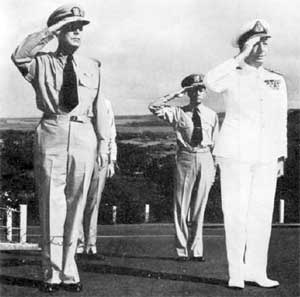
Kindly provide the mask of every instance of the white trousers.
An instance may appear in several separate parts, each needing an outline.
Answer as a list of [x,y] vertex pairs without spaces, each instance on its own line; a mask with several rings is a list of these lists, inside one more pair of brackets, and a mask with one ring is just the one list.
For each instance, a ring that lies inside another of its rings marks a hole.
[[97,225],[99,209],[102,194],[105,184],[107,172],[107,165],[100,170],[96,162],[87,198],[87,200],[82,221],[80,225],[78,242],[77,251],[79,253],[97,253],[96,243],[97,237]]
[[[203,256],[203,220],[209,192],[213,182],[215,173],[213,158],[210,152],[189,153],[189,152],[182,151],[177,153],[177,158],[175,171],[174,190],[174,220],[176,235],[176,249],[178,256],[189,256],[189,254],[195,257]],[[192,225],[191,232],[189,232],[187,222],[189,209]]]
[[41,230],[42,234],[42,265],[44,281],[51,283],[74,283],[79,282],[79,276],[76,263],[74,258],[77,244],[78,231],[82,218],[89,186],[93,170],[96,157],[97,141],[93,126],[89,120],[83,123],[70,121],[67,116],[58,118],[43,119],[38,127],[36,132],[35,153],[35,172],[37,192],[39,199]]
[[224,158],[218,158],[218,164],[220,165],[221,179],[222,208],[223,212],[225,229],[227,255],[229,270],[229,278],[234,281],[242,281],[246,278],[262,279],[266,277],[268,249],[271,231],[274,200],[277,178],[277,161],[266,164],[256,164],[244,163]]

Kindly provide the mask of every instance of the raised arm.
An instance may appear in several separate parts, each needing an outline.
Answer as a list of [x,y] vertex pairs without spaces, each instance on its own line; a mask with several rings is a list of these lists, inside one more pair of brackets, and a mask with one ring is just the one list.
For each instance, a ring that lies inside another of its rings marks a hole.
[[235,57],[228,60],[216,67],[211,70],[205,75],[204,80],[204,84],[211,90],[215,92],[220,93],[225,91],[230,88],[231,85],[234,81],[234,72],[239,65],[250,53],[254,45],[259,41],[259,37],[255,37],[246,42],[242,51],[237,55]]
[[62,21],[52,26],[45,28],[39,32],[33,33],[27,36],[20,45],[16,48],[11,57],[13,62],[18,68],[22,74],[27,80],[31,82],[35,76],[36,67],[36,62],[35,58],[40,51],[44,48],[46,44],[50,42],[54,37],[58,35],[62,27],[69,22]]
[[174,127],[176,127],[180,118],[181,108],[168,105],[166,103],[178,97],[180,97],[185,93],[188,88],[184,88],[179,91],[169,95],[167,95],[156,100],[151,102],[148,106],[149,110],[155,115],[161,119],[168,122],[170,124]]

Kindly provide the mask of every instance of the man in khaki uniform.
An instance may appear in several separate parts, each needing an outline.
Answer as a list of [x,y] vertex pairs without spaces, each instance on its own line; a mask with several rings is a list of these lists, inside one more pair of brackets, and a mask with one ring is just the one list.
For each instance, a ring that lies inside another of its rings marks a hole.
[[102,193],[107,178],[111,178],[114,174],[117,157],[117,147],[115,139],[116,137],[116,130],[113,111],[110,101],[105,100],[105,102],[110,120],[110,132],[111,136],[108,145],[108,159],[102,168],[99,168],[99,164],[95,161],[95,166],[90,186],[87,197],[87,201],[82,222],[80,226],[77,250],[77,256],[87,256],[91,258],[104,260],[104,256],[97,254],[97,249],[96,245],[97,237],[97,222]]
[[[176,133],[178,146],[177,150],[175,174],[174,187],[174,219],[176,235],[176,249],[179,261],[191,260],[200,262],[204,261],[203,252],[203,235],[202,235],[204,215],[210,189],[214,181],[215,173],[214,161],[212,157],[211,151],[218,133],[218,115],[212,110],[204,105],[202,101],[206,96],[206,89],[203,83],[203,75],[199,74],[192,74],[183,79],[181,85],[183,89],[179,92],[169,97],[165,97],[149,105],[150,111],[173,126]],[[170,106],[165,103],[179,96],[186,92],[190,99],[190,103],[185,106]],[[189,233],[187,222],[189,210],[191,214],[192,229]]]
[[[39,202],[42,237],[42,265],[44,282],[41,290],[47,292],[53,292],[61,288],[70,291],[78,292],[82,290],[76,263],[74,258],[77,244],[78,232],[95,163],[96,158],[101,168],[107,160],[107,147],[109,136],[107,112],[104,102],[101,98],[99,90],[100,84],[100,63],[94,60],[77,55],[76,50],[80,47],[83,27],[90,22],[84,17],[84,12],[80,6],[66,5],[55,10],[49,17],[46,28],[30,35],[18,46],[12,56],[13,61],[27,81],[29,81],[35,90],[37,108],[43,112],[43,116],[36,130],[34,157],[36,184]],[[55,37],[59,40],[56,52],[41,52],[42,48]]]

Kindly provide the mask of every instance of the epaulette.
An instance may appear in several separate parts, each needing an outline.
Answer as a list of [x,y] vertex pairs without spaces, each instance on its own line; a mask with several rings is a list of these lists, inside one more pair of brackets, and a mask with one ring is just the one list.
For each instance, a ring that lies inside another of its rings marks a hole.
[[90,58],[94,61],[95,61],[99,68],[101,67],[101,63],[98,59],[94,58]]
[[283,74],[273,70],[266,68],[264,69],[268,71],[269,71],[269,72],[277,74],[281,76],[285,76]]

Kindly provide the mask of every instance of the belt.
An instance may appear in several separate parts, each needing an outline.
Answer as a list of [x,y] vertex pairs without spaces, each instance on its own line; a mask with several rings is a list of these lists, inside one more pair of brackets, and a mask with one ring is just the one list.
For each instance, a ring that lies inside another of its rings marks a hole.
[[193,150],[183,149],[182,148],[178,150],[178,153],[202,153],[211,152],[211,151],[210,147],[204,147],[202,148],[193,148]]
[[93,118],[86,115],[80,115],[56,114],[44,114],[43,117],[44,119],[48,119],[63,120],[75,122],[82,123],[90,122],[92,119]]

